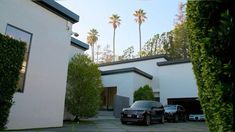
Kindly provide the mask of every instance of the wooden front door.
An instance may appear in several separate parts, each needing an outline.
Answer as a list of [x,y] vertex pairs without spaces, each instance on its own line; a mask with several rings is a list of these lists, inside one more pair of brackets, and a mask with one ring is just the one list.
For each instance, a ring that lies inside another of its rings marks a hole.
[[117,92],[117,88],[115,87],[105,87],[103,92],[102,93],[102,104],[101,109],[104,110],[113,110],[114,100],[114,98]]

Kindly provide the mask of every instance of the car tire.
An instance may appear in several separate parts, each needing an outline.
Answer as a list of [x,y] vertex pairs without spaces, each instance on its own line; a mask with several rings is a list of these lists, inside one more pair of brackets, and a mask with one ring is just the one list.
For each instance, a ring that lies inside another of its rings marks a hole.
[[125,121],[121,121],[122,124],[127,124],[127,122]]
[[145,118],[145,125],[148,126],[152,123],[151,122],[150,115],[146,115]]
[[187,117],[186,114],[183,118],[183,121],[186,122],[187,121]]
[[179,116],[176,114],[174,117],[174,121],[177,122],[179,121]]
[[164,115],[162,115],[160,121],[160,123],[164,124],[165,120]]

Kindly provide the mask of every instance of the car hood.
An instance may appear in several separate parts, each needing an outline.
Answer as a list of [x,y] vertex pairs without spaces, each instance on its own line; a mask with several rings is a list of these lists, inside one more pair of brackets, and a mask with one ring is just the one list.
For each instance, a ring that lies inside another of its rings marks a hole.
[[124,108],[123,111],[143,111],[148,110],[148,108]]
[[175,110],[165,110],[165,113],[175,113],[177,111]]

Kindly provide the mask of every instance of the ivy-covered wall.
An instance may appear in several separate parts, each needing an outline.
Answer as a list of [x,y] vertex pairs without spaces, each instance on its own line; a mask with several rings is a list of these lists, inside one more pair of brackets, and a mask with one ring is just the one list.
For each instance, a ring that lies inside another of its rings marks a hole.
[[194,73],[196,77],[199,94],[199,98],[204,112],[206,117],[206,121],[208,125],[211,132],[228,132],[233,131],[233,88],[234,84],[232,79],[234,75],[233,74],[232,51],[232,44],[234,41],[233,37],[234,31],[234,16],[232,8],[233,4],[234,6],[233,0],[214,0],[212,1],[188,1],[187,6],[186,12],[187,16],[187,25],[189,33],[188,33],[190,44],[190,55],[193,66]]
[[26,43],[15,40],[7,36],[0,34],[0,130],[3,130],[6,124],[10,109],[13,103],[12,99],[15,92],[16,91],[17,81],[19,77],[19,74],[22,64],[24,58]]

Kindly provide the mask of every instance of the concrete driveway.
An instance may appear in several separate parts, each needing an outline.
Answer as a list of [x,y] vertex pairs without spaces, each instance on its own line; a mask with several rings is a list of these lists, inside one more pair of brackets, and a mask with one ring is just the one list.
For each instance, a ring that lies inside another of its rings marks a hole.
[[163,124],[157,123],[152,124],[149,126],[147,126],[139,124],[135,124],[131,123],[127,125],[122,125],[118,118],[93,118],[92,119],[88,119],[84,120],[79,123],[64,123],[64,126],[60,128],[49,128],[45,129],[29,130],[27,131],[32,131],[57,132],[209,132],[209,131],[205,123],[206,122],[190,122],[192,121],[173,123],[167,123],[167,122]]

